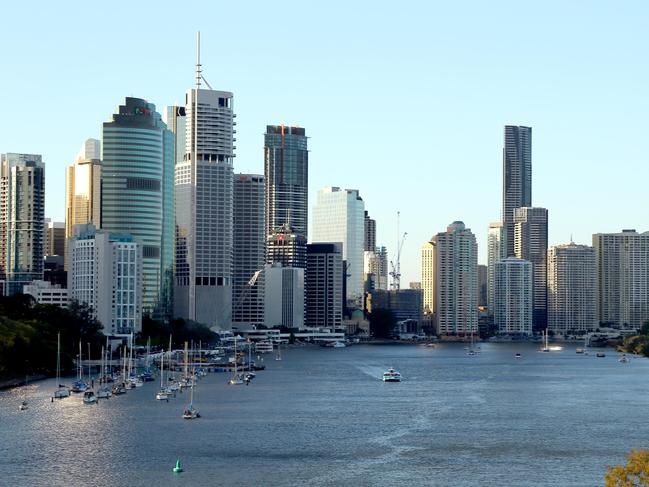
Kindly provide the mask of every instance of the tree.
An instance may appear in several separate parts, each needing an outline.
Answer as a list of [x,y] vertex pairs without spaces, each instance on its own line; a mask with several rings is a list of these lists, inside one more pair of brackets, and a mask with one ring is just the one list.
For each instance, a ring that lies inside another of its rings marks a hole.
[[632,450],[627,456],[627,464],[609,467],[605,476],[606,487],[626,487],[649,486],[649,450]]
[[639,331],[639,334],[642,335],[646,336],[649,335],[649,320],[643,323]]
[[369,317],[371,334],[377,338],[391,338],[397,321],[395,315],[391,310],[382,308],[374,308]]

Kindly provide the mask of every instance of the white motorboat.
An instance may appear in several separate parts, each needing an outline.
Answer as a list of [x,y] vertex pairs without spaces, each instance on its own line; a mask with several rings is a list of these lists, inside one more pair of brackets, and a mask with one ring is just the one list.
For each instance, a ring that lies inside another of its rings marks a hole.
[[98,390],[97,395],[96,393],[97,399],[107,399],[111,397],[112,397],[112,392],[106,385]]
[[83,402],[86,404],[92,404],[96,403],[98,399],[93,390],[88,390],[84,392]]
[[156,394],[156,400],[162,401],[166,401],[168,402],[170,396],[169,392],[165,389],[160,389]]
[[382,379],[385,382],[400,382],[401,380],[401,374],[398,372],[393,368],[389,368],[385,373],[384,371]]
[[333,343],[332,347],[335,348],[345,348],[346,346],[345,342],[337,341]]
[[628,363],[629,361],[628,357],[624,354],[618,359],[618,362],[623,363]]

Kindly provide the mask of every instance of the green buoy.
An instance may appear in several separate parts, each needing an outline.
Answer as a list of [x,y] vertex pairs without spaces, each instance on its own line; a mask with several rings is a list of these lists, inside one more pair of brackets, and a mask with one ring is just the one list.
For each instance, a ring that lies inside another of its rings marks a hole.
[[173,468],[173,472],[175,473],[179,473],[183,472],[183,470],[181,466],[180,460],[178,458],[175,467]]

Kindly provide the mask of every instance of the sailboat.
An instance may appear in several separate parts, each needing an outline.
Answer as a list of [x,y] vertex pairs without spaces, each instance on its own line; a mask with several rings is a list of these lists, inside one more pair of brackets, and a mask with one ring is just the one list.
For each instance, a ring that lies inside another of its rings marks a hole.
[[99,378],[99,388],[97,394],[97,398],[99,399],[103,398],[107,399],[111,397],[112,393],[110,389],[105,383],[106,382],[105,365],[105,353],[103,346],[101,352],[102,356],[101,361],[101,372]]
[[200,414],[197,409],[194,408],[193,403],[193,399],[194,383],[192,380],[190,391],[190,402],[188,406],[183,413],[182,417],[185,419],[195,419],[200,418]]
[[26,375],[25,384],[24,388],[23,389],[23,399],[19,407],[19,410],[22,411],[28,409],[28,404],[26,398],[26,389],[28,382],[28,375]]
[[77,380],[73,384],[71,389],[73,393],[77,393],[84,392],[88,389],[88,383],[83,379],[84,375],[82,359],[82,345],[80,339],[79,344],[79,350],[77,368]]
[[163,349],[162,353],[161,360],[160,374],[161,372],[160,385],[160,389],[155,396],[156,400],[160,400],[160,401],[164,400],[169,401],[169,393],[164,385],[164,357],[165,353]]
[[54,393],[53,398],[60,399],[69,397],[70,392],[65,386],[61,385],[60,380],[60,331],[57,337],[57,362],[56,379],[57,389]]
[[550,352],[550,349],[548,345],[548,335],[547,330],[543,330],[544,341],[544,345],[543,348],[540,349],[541,352]]
[[244,380],[238,372],[238,367],[237,344],[237,338],[235,335],[234,348],[234,373],[232,377],[227,384],[234,385],[240,385],[244,384]]
[[277,354],[275,358],[276,361],[280,361],[282,360],[281,351],[281,338],[279,338],[277,344],[278,345],[277,350]]
[[468,350],[467,355],[471,356],[475,356],[477,353],[475,349],[474,348],[473,329],[473,327],[471,327],[470,340],[470,346]]

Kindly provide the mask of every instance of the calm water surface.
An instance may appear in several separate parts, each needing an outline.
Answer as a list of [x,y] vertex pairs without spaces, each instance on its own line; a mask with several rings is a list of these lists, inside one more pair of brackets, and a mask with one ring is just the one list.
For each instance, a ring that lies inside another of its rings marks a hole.
[[[420,346],[356,346],[343,349],[297,348],[287,351],[280,363],[265,355],[267,370],[260,372],[250,386],[227,386],[227,374],[213,374],[199,382],[194,400],[203,417],[191,422],[180,417],[189,395],[185,392],[166,404],[155,401],[156,382],[91,406],[83,404],[79,395],[50,404],[55,381],[44,381],[24,388],[0,393],[0,485],[112,485],[145,486],[162,485],[195,486],[199,485],[420,486],[529,485],[600,486],[607,466],[621,462],[631,448],[649,447],[649,359],[633,358],[629,364],[620,364],[610,348],[605,358],[576,355],[572,346],[560,352],[538,353],[534,344],[482,344],[482,353],[470,358],[460,344],[442,344],[433,349]],[[392,365],[405,376],[402,383],[382,383],[381,374]],[[178,457],[186,471],[178,476],[170,471]],[[17,410],[24,394],[30,402],[28,411]]]

